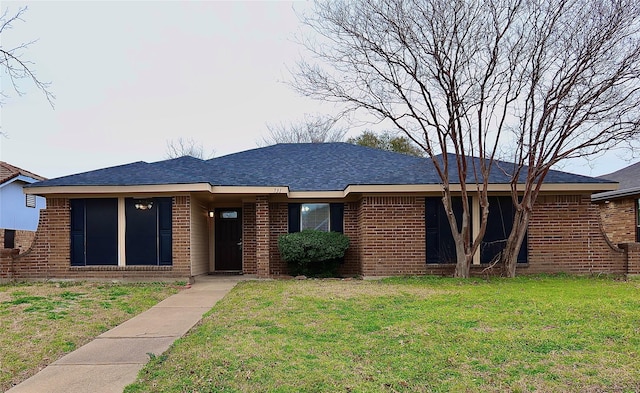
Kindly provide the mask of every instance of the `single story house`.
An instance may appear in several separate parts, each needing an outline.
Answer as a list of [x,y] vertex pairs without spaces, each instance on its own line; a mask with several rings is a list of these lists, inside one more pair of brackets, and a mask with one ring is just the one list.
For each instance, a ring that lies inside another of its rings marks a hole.
[[[432,274],[451,275],[455,269],[451,235],[442,205],[442,186],[430,160],[344,143],[319,144],[280,144],[241,152],[207,160],[185,157],[151,163],[139,162],[39,182],[29,186],[26,193],[47,197],[47,208],[43,212],[35,242],[29,251],[5,262],[0,271],[5,276],[24,278],[167,279],[187,278],[204,274],[233,272],[268,277],[288,275],[287,267],[279,255],[277,240],[281,234],[311,228],[344,232],[352,242],[339,271],[344,275],[378,276]],[[628,270],[627,254],[609,241],[602,228],[598,207],[590,202],[592,193],[616,190],[616,182],[551,170],[537,202],[520,258],[519,274],[544,272],[607,273],[625,274]],[[473,272],[480,273],[498,252],[510,230],[513,209],[510,198],[508,177],[500,170],[494,170],[489,186],[491,209],[485,241],[473,264]],[[479,207],[477,199],[472,196],[473,228],[478,231]],[[498,163],[507,169],[509,163]]]
[[45,179],[46,178],[0,160],[0,248],[5,249],[26,249],[31,243],[39,222],[39,211],[47,205],[44,197],[23,193],[23,187]]

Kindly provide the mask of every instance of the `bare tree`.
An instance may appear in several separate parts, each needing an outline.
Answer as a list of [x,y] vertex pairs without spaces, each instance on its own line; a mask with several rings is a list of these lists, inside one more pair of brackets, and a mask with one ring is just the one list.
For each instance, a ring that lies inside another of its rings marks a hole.
[[[24,94],[19,86],[20,80],[26,79],[31,81],[45,96],[53,108],[55,97],[50,89],[51,85],[50,82],[44,82],[38,78],[33,68],[34,63],[26,59],[24,53],[35,41],[31,41],[20,44],[14,47],[5,47],[2,42],[7,40],[0,40],[0,67],[7,76],[15,93],[20,96]],[[5,37],[8,31],[13,28],[15,23],[19,21],[23,21],[22,16],[27,10],[26,6],[19,9],[17,13],[13,15],[9,13],[8,9],[5,9],[0,17],[0,37]],[[3,98],[7,98],[8,94],[3,87],[1,94]]]
[[208,159],[213,158],[215,151],[212,150],[209,154],[205,154],[205,151],[203,145],[191,138],[187,139],[181,137],[176,140],[171,140],[167,141],[167,147],[165,157],[169,159],[177,158],[185,156],[189,156],[201,159]]
[[516,140],[512,161],[516,163],[515,167],[506,169],[511,175],[512,198],[516,208],[513,228],[502,253],[502,259],[507,275],[515,276],[517,258],[536,200],[546,176],[551,167],[568,158],[585,157],[599,154],[623,143],[634,144],[640,131],[640,8],[639,2],[624,0],[600,0],[587,2],[574,0],[548,4],[542,1],[528,4],[526,27],[528,44],[525,48],[527,63],[523,71],[525,86],[517,106],[511,109],[519,118],[514,128]]
[[[456,247],[456,277],[468,277],[473,256],[480,245],[485,231],[488,214],[488,180],[500,137],[506,131],[508,114],[506,108],[519,96],[520,82],[514,75],[521,62],[520,53],[524,44],[521,36],[508,34],[518,22],[520,2],[494,4],[490,1],[423,1],[368,0],[359,2],[318,2],[313,13],[306,16],[302,20],[321,38],[302,42],[323,65],[301,61],[292,84],[300,93],[319,99],[343,103],[351,110],[364,109],[381,120],[387,119],[427,153],[441,179],[444,206]],[[471,227],[471,207],[469,201],[470,193],[476,193],[481,209],[479,232],[474,236]],[[453,211],[452,200],[454,193],[461,195],[462,215],[459,223]],[[474,156],[486,159],[473,160]]]
[[[640,47],[638,43],[639,5],[630,0],[559,1],[525,0],[455,0],[451,2],[436,0],[367,0],[358,2],[317,2],[314,13],[304,16],[302,21],[318,35],[302,42],[315,56],[317,63],[300,62],[292,84],[299,92],[315,98],[343,103],[350,110],[365,110],[381,119],[390,120],[429,155],[442,182],[443,201],[456,246],[457,262],[455,276],[468,277],[470,263],[484,236],[488,214],[488,179],[493,170],[502,170],[511,176],[512,197],[516,210],[513,228],[501,257],[509,275],[515,275],[515,263],[537,195],[550,168],[565,159],[602,152],[636,136],[639,128],[638,96]],[[481,209],[480,231],[472,238],[468,197],[471,191],[476,193]],[[507,146],[513,147],[513,167],[495,169],[496,153]],[[452,188],[458,188],[462,197],[463,213],[459,224],[452,210]]]
[[303,119],[299,121],[287,123],[267,124],[268,135],[257,143],[261,146],[266,146],[279,143],[313,143],[336,142],[343,141],[347,130],[336,126],[339,119],[330,116],[317,114],[315,115],[305,114]]

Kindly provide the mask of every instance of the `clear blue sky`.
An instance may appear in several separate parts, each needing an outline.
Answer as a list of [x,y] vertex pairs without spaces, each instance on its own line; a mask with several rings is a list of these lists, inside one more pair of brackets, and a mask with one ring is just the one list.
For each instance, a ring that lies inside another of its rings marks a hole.
[[[266,123],[288,122],[301,118],[304,113],[330,113],[332,107],[300,97],[283,83],[301,50],[292,38],[300,27],[294,9],[308,7],[306,3],[272,2],[26,2],[2,1],[2,8],[14,13],[20,6],[29,5],[23,20],[2,35],[3,46],[39,39],[23,55],[32,62],[40,79],[53,82],[51,89],[57,97],[53,111],[44,97],[26,81],[20,85],[27,94],[19,98],[11,92],[1,108],[1,127],[7,137],[0,138],[0,159],[47,177],[54,177],[136,161],[156,161],[164,158],[167,141],[181,137],[195,139],[218,156],[256,147],[256,142],[267,132]],[[590,175],[599,175],[617,170],[629,164],[616,153],[597,160],[590,166],[583,162],[576,162],[559,169]],[[2,88],[6,91],[10,86],[3,79]],[[361,130],[354,129],[349,135],[357,135]]]

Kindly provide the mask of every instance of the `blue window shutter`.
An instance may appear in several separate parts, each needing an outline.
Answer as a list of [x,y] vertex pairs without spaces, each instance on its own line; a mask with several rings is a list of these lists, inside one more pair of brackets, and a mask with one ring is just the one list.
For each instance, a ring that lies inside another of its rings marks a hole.
[[300,213],[301,203],[288,203],[288,233],[300,232]]
[[71,199],[70,204],[71,212],[70,210],[71,230],[70,237],[71,242],[70,247],[71,250],[70,257],[71,266],[85,266],[86,262],[85,257],[85,199]]
[[330,203],[330,231],[336,232],[343,233],[343,225],[344,207],[344,203]]
[[[448,220],[442,201],[442,197],[425,197],[425,211],[426,247],[426,263],[456,263],[456,257],[455,244]],[[461,228],[462,206],[462,199],[459,197],[452,197],[452,209],[457,220],[459,229]]]

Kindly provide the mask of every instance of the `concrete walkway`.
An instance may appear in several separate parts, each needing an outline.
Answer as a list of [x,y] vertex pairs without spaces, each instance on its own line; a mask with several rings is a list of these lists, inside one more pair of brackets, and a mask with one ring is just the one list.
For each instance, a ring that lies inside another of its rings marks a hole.
[[166,351],[175,340],[181,337],[200,321],[204,313],[211,309],[216,302],[224,297],[239,281],[252,278],[245,276],[198,276],[192,287],[169,297],[151,308],[101,335],[89,343],[57,360],[30,378],[9,390],[10,393],[101,393],[122,392],[124,387],[136,380],[138,372],[150,360],[149,353],[159,355]]

